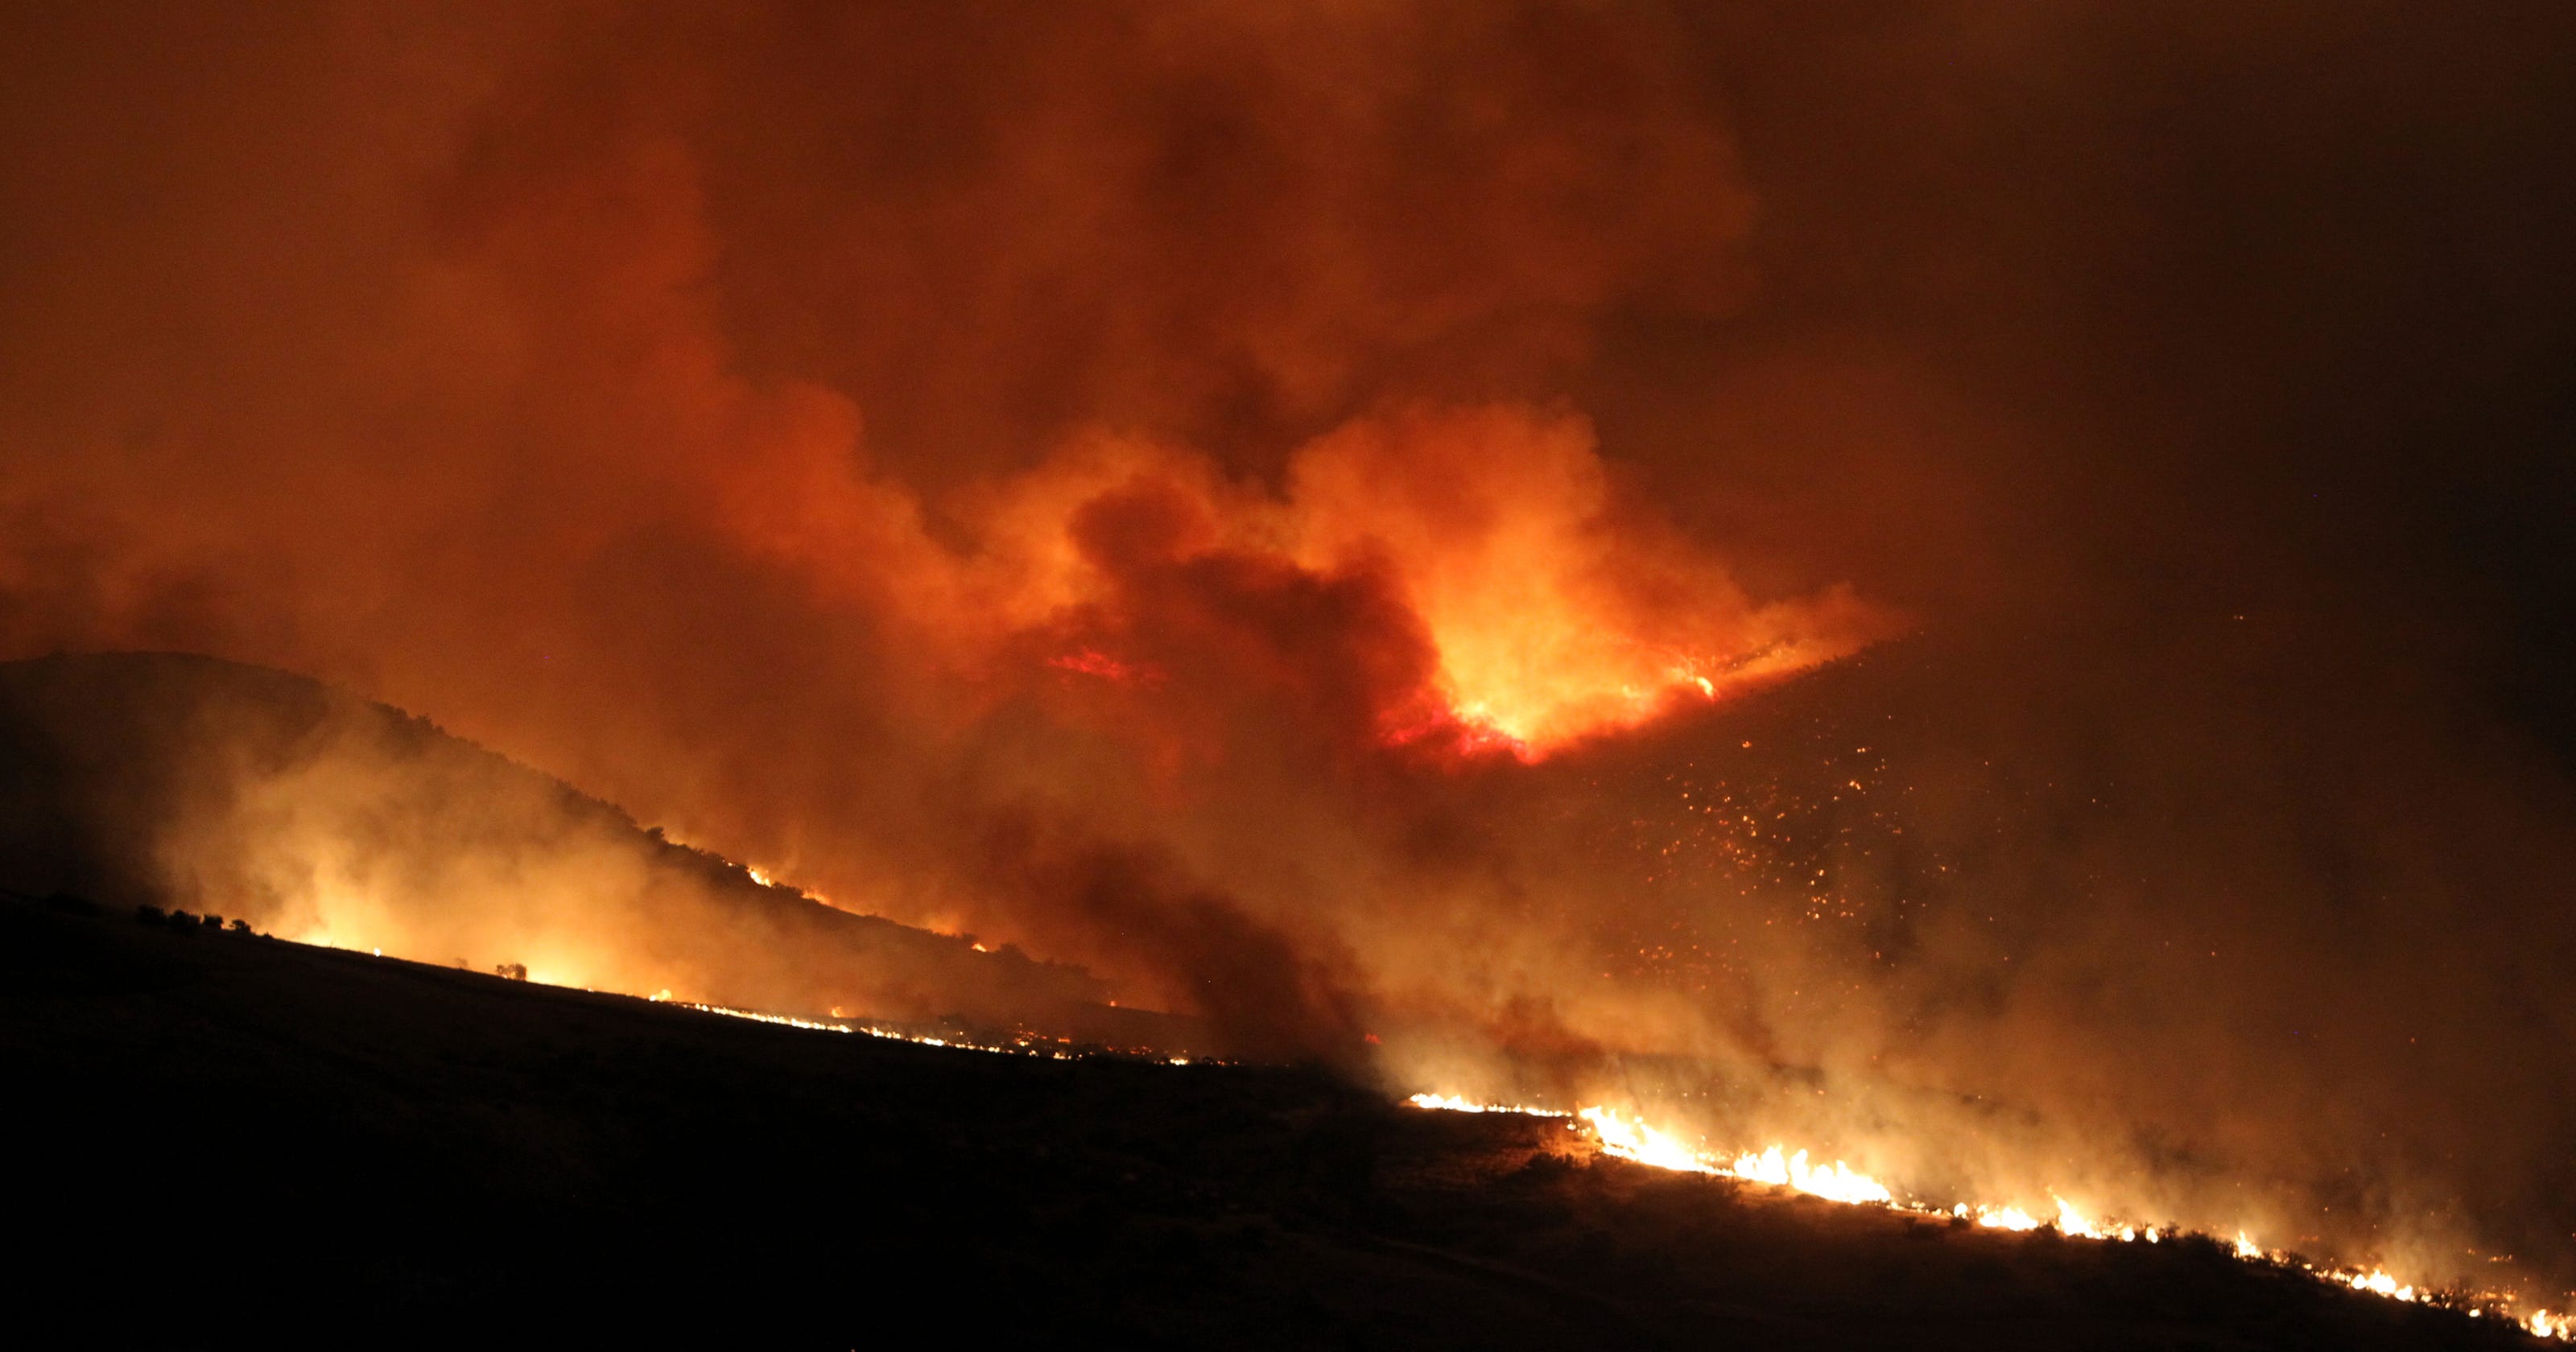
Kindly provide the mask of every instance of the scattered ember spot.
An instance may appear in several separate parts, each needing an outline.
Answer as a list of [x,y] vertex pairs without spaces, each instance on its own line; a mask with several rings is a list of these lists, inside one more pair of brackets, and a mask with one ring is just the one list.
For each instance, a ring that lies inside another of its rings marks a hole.
[[1087,648],[1077,652],[1048,659],[1047,665],[1062,671],[1089,676],[1115,684],[1152,688],[1161,686],[1167,678],[1161,670],[1147,664],[1125,662],[1097,650]]

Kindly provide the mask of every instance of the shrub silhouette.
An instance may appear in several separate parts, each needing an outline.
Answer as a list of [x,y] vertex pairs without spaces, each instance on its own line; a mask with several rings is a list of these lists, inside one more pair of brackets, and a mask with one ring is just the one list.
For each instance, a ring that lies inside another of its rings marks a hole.
[[501,963],[495,969],[496,974],[508,980],[523,981],[527,980],[527,970],[524,964],[514,963]]
[[230,921],[229,928],[232,932],[241,933],[251,933],[251,927],[247,919],[236,918]]
[[159,907],[149,904],[137,905],[135,912],[135,919],[140,923],[152,925],[160,925],[166,923],[168,917]]

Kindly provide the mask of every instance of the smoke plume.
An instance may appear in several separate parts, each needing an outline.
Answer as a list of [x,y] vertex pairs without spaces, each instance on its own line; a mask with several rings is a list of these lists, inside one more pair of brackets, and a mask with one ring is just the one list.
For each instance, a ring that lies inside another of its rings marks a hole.
[[2199,7],[1351,5],[24,6],[0,19],[14,71],[0,93],[0,650],[190,650],[307,673],[429,717],[697,844],[864,911],[1086,966],[1123,1002],[1202,1015],[1246,1054],[1319,1057],[1412,1089],[1624,1097],[1736,1145],[1795,1137],[1887,1176],[2045,1207],[2049,1192],[2463,1281],[2576,1285],[2576,945],[2569,471],[2571,20],[2559,8]]

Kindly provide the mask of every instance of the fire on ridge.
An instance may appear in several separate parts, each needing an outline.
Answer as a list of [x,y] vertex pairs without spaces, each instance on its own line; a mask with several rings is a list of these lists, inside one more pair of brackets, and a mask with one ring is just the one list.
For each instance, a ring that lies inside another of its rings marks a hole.
[[[2058,1214],[2045,1222],[2017,1206],[1956,1202],[1947,1207],[1918,1199],[1902,1199],[1884,1183],[1848,1168],[1842,1161],[1815,1165],[1804,1148],[1785,1155],[1780,1144],[1730,1157],[1710,1153],[1629,1114],[1595,1104],[1570,1114],[1542,1108],[1484,1103],[1461,1096],[1417,1092],[1406,1101],[1423,1110],[1517,1114],[1566,1119],[1590,1133],[1604,1154],[1660,1169],[1697,1173],[1784,1188],[1842,1204],[1881,1206],[1912,1214],[1969,1221],[1983,1227],[2024,1233],[2050,1226],[2071,1239],[2158,1243],[2171,1236],[2200,1233],[2167,1226],[2095,1221],[2065,1198],[2052,1198]],[[2237,1259],[2297,1269],[2327,1283],[2404,1302],[2423,1302],[2461,1309],[2473,1318],[2497,1317],[2517,1323],[2535,1337],[2576,1342],[2576,1315],[2535,1308],[2523,1313],[2502,1293],[2437,1290],[2402,1282],[2376,1266],[2368,1271],[2315,1265],[2294,1253],[2262,1247],[2240,1229],[2227,1243]]]
[[[2506,1319],[2537,1338],[2576,1342],[2576,1316],[2539,1308],[2523,1310],[2505,1293],[2433,1288],[2403,1281],[2383,1270],[2322,1266],[2288,1251],[2263,1247],[2241,1229],[2229,1238],[2172,1226],[2096,1219],[2069,1199],[2052,1196],[2055,1217],[2044,1220],[2015,1205],[1960,1201],[1948,1205],[1900,1195],[1887,1184],[1841,1162],[1817,1163],[1807,1149],[1778,1145],[1730,1156],[1709,1152],[1632,1114],[1597,1104],[1568,1112],[1534,1106],[1483,1102],[1466,1096],[1417,1092],[1405,1101],[1421,1110],[1563,1119],[1568,1129],[1584,1132],[1606,1155],[1655,1168],[1720,1177],[1791,1190],[1843,1205],[1871,1205],[2011,1232],[2031,1232],[2048,1226],[2070,1239],[2157,1244],[2184,1234],[2222,1242],[2239,1260],[2293,1269],[2323,1282],[2402,1302],[2419,1302],[2459,1309],[2472,1318]],[[930,1034],[848,1016],[838,1008],[822,1019],[673,999],[667,989],[644,998],[704,1013],[807,1031],[862,1035],[938,1048],[1067,1060],[1106,1053],[1142,1058],[1173,1066],[1188,1066],[1201,1059],[1137,1049],[1074,1048],[1069,1040],[1022,1031],[996,1041]],[[329,946],[327,939],[289,939]]]
[[[1405,1100],[1416,1109],[1477,1114],[1493,1113],[1555,1119],[1588,1136],[1603,1154],[1655,1168],[1790,1189],[1834,1203],[1872,1206],[2006,1231],[2026,1232],[2048,1227],[2071,1239],[2154,1244],[2182,1234],[2220,1241],[2240,1260],[2298,1270],[2320,1281],[2401,1302],[2419,1302],[2458,1309],[2472,1318],[2499,1317],[2540,1338],[2576,1342],[2576,1316],[2536,1307],[2523,1312],[2508,1293],[2435,1288],[2404,1281],[2375,1266],[2368,1271],[2315,1264],[2292,1252],[2262,1247],[2240,1228],[2231,1239],[2172,1226],[2095,1219],[2071,1200],[2052,1195],[2056,1216],[2044,1221],[2016,1205],[1961,1201],[1948,1205],[1901,1194],[1887,1184],[1836,1160],[1828,1164],[1780,1144],[1729,1156],[1704,1150],[1630,1112],[1596,1104],[1568,1112],[1528,1105],[1490,1103],[1459,1095],[1417,1092]],[[927,1033],[833,1010],[825,1019],[677,999],[664,988],[640,998],[698,1012],[804,1031],[862,1035],[934,1048],[1068,1060],[1102,1054],[1139,1058],[1180,1068],[1207,1059],[1150,1050],[1073,1045],[1072,1039],[1024,1029],[996,1038]],[[324,932],[270,936],[320,947],[346,947]],[[548,973],[513,965],[517,979],[587,990],[595,988],[548,980]],[[747,868],[756,882],[773,885],[765,870]],[[363,950],[381,959],[384,949],[371,945]]]

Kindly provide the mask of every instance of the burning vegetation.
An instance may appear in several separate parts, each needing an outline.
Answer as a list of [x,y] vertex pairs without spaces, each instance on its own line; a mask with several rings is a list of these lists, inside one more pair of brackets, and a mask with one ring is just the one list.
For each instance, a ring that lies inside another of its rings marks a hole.
[[2576,695],[2565,377],[2576,204],[2562,185],[2576,19],[2549,5],[2469,19],[2435,6],[2012,10],[1940,0],[1824,19],[1796,5],[846,6],[517,5],[513,10],[62,6],[0,19],[0,201],[0,403],[0,868],[9,887],[238,918],[281,937],[686,1004],[1036,1051],[1075,1043],[1321,1066],[1375,1089],[1552,1105],[1635,1158],[2000,1230],[2252,1237],[2358,1289],[2562,1311],[2576,1291]]
[[[1034,1336],[1072,1326],[1256,1347],[1560,1347],[1602,1336],[1686,1346],[1732,1333],[1815,1347],[1877,1347],[1897,1328],[1976,1347],[2156,1346],[2259,1329],[2280,1345],[2510,1348],[2522,1330],[2418,1301],[2375,1300],[2238,1259],[2210,1238],[2169,1233],[2153,1244],[2067,1243],[2069,1220],[2023,1234],[1897,1205],[1844,1205],[1721,1173],[1630,1164],[1579,1118],[1514,1110],[1409,1112],[1314,1071],[941,1046],[937,1035],[731,1010],[732,1017],[159,921],[136,927],[58,896],[38,905],[0,898],[0,1037],[32,1102],[27,1148],[47,1159],[105,1151],[121,1168],[42,1170],[19,1191],[20,1218],[51,1240],[22,1260],[21,1321],[67,1315],[99,1337],[150,1342],[255,1321],[275,1336],[339,1329],[398,1307],[413,1331],[460,1335],[507,1311],[522,1328],[573,1320],[593,1332],[704,1329],[744,1343],[840,1341],[885,1319],[877,1293],[933,1302],[995,1301],[979,1328]],[[249,1204],[292,1205],[310,1229],[273,1239],[269,1259],[306,1274],[313,1288],[287,1307],[238,1316],[211,1295],[240,1281],[224,1264],[167,1264],[137,1293],[132,1266],[95,1259],[145,1218],[165,1244],[210,1242]],[[850,1231],[815,1196],[867,1199],[872,1224]],[[1651,1127],[1602,1124],[1652,1145]]]
[[[2065,1198],[2052,1198],[2055,1217],[2044,1221],[2015,1206],[1901,1200],[1889,1187],[1836,1161],[1829,1165],[1812,1164],[1803,1148],[1785,1157],[1780,1145],[1730,1158],[1708,1152],[1643,1122],[1596,1105],[1570,1115],[1587,1127],[1602,1153],[1661,1169],[1707,1174],[1788,1189],[1837,1203],[1881,1206],[1902,1213],[2021,1233],[2047,1227],[2068,1238],[2154,1244],[2188,1232],[2174,1227],[2091,1219]],[[2506,1291],[2420,1288],[2376,1268],[2367,1270],[2321,1266],[2295,1254],[2265,1249],[2239,1229],[2230,1242],[2235,1256],[2245,1261],[2293,1268],[2327,1283],[2403,1302],[2426,1302],[2463,1310],[2473,1318],[2495,1318],[2521,1326],[2535,1337],[2576,1341],[2576,1326],[2568,1315],[2524,1306]],[[1416,1093],[1407,1101],[1426,1110],[1565,1118],[1569,1114],[1546,1109],[1484,1104],[1453,1095]]]

